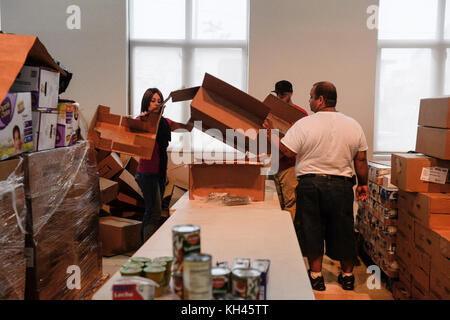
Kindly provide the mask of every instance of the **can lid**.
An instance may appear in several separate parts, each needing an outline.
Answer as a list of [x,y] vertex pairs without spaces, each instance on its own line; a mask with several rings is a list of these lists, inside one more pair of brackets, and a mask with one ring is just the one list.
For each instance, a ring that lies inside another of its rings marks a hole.
[[183,261],[192,262],[204,262],[211,261],[212,258],[211,255],[207,254],[195,253],[191,253],[183,257]]
[[146,267],[144,270],[145,273],[160,273],[165,271],[166,269],[165,267],[159,266],[148,266],[150,267]]
[[144,267],[144,263],[138,262],[127,262],[122,265],[123,268],[142,268]]
[[220,267],[213,267],[211,271],[212,276],[217,276],[228,275],[230,274],[230,270],[228,268]]
[[176,225],[178,226],[174,226],[172,229],[173,232],[184,233],[188,233],[198,231],[200,231],[200,226],[196,225]]
[[150,261],[152,262],[147,262],[145,265],[145,267],[162,267],[166,268],[167,263],[163,261]]
[[133,262],[139,262],[143,263],[150,262],[151,260],[150,258],[142,257],[132,257],[131,260]]
[[169,263],[169,262],[173,262],[174,258],[175,257],[169,256],[165,256],[161,257],[157,257],[151,260],[154,261],[163,261]]
[[259,270],[253,269],[236,268],[232,270],[232,274],[239,277],[259,277],[261,276],[261,272]]
[[121,267],[120,272],[122,275],[131,274],[138,274],[142,272],[142,269],[140,268],[122,268]]

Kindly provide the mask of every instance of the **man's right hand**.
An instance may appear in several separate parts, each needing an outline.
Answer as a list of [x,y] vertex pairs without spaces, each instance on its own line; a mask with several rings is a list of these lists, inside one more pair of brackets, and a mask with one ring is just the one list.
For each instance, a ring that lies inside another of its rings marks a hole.
[[368,196],[368,186],[366,185],[358,185],[358,186],[356,190],[356,194],[357,200],[366,200]]

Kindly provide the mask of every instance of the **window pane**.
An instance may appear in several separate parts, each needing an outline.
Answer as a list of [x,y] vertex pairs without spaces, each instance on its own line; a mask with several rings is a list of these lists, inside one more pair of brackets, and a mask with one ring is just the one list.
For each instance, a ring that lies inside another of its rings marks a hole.
[[240,89],[245,91],[246,89],[243,85],[243,71],[244,62],[242,49],[209,49],[194,49],[193,64],[192,85],[195,86],[201,85],[206,72]]
[[450,39],[450,0],[446,0],[446,4],[445,19],[445,39]]
[[379,39],[433,39],[437,38],[437,13],[438,0],[380,0],[379,15]]
[[450,95],[450,49],[447,49],[447,53],[445,77],[445,85],[444,94],[446,95]]
[[404,151],[415,150],[415,146],[417,131],[418,114],[420,103],[420,99],[430,97],[432,90],[432,75],[431,71],[432,63],[432,49],[383,49],[381,54],[380,85],[378,92],[378,106],[376,111],[375,132],[375,151]]
[[131,39],[185,39],[185,0],[131,0],[130,3],[131,20],[130,27],[130,35]]
[[193,23],[192,27],[193,33],[193,39],[235,40],[247,40],[247,0],[229,0],[225,1],[221,0],[193,0]]

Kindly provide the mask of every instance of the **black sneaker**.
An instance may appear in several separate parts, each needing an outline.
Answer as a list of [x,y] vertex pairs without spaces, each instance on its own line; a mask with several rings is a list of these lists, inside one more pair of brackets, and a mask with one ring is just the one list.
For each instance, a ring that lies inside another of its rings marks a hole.
[[355,278],[353,274],[350,276],[343,276],[341,271],[338,277],[338,281],[340,285],[341,284],[343,290],[354,290],[354,286]]
[[326,289],[323,276],[321,276],[315,279],[312,278],[310,272],[311,274],[311,270],[308,270],[308,274],[313,290],[322,291],[323,291]]

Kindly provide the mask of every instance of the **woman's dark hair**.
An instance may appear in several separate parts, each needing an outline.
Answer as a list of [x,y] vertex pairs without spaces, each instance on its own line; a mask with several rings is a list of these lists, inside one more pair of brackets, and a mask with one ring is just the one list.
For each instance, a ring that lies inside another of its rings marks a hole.
[[148,108],[152,99],[153,96],[156,92],[160,96],[162,101],[164,101],[163,95],[162,94],[160,90],[156,88],[151,88],[147,89],[143,96],[141,104],[141,112],[145,112],[148,111]]
[[21,138],[20,130],[18,126],[16,126],[18,125],[14,126],[13,131],[13,137],[14,139],[14,134],[17,130],[19,138]]

